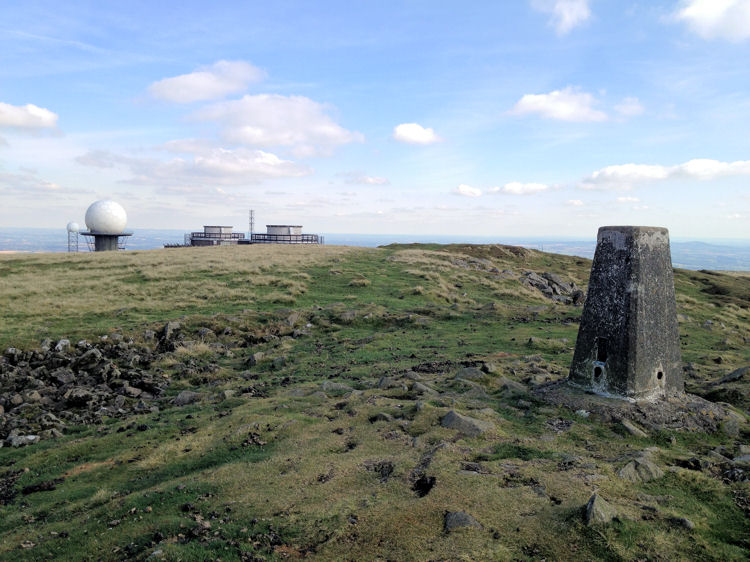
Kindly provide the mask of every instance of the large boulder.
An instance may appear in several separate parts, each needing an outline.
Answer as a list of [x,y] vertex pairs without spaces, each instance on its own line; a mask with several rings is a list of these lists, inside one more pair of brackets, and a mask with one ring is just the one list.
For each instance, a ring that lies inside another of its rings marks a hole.
[[174,398],[173,403],[178,406],[183,406],[188,405],[194,403],[198,401],[202,398],[202,394],[187,390],[183,390]]
[[604,524],[608,523],[617,516],[617,510],[596,493],[594,493],[586,504],[584,517],[586,525]]
[[455,429],[468,436],[472,437],[477,436],[488,431],[495,429],[494,423],[489,421],[481,420],[462,415],[452,410],[441,419],[441,426],[451,429]]
[[664,476],[664,471],[647,456],[641,456],[631,461],[621,468],[618,472],[619,477],[630,482],[637,483],[647,482]]

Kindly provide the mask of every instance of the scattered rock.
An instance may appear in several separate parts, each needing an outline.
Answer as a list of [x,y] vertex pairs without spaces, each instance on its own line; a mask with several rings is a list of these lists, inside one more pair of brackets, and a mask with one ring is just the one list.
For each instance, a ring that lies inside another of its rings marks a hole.
[[483,529],[482,525],[471,515],[463,511],[456,512],[446,512],[444,516],[444,533],[450,533],[455,530],[461,528],[470,528]]
[[594,493],[589,500],[585,507],[585,525],[604,524],[608,523],[617,517],[617,512],[613,506],[612,506],[596,493]]
[[377,473],[380,477],[380,482],[385,483],[390,477],[394,470],[393,462],[389,460],[380,460],[376,461],[365,461],[364,466],[368,471]]
[[716,384],[724,384],[730,382],[734,382],[739,380],[745,376],[746,374],[750,373],[750,366],[745,366],[735,370],[721,378]]
[[24,487],[21,492],[23,496],[33,493],[44,491],[51,491],[56,489],[56,485],[62,481],[62,478],[48,481],[44,481]]
[[499,389],[504,393],[510,395],[519,395],[528,393],[528,387],[521,383],[505,377],[501,377],[496,380],[499,385]]
[[424,395],[438,395],[439,392],[432,388],[426,385],[419,382],[414,382],[412,386],[412,391],[417,394]]
[[202,398],[202,394],[195,392],[187,390],[183,390],[173,399],[173,403],[178,406],[183,406],[188,405],[194,403],[198,401]]
[[633,423],[626,419],[622,419],[621,424],[629,434],[637,437],[644,438],[649,437],[645,432],[634,425]]
[[347,392],[352,390],[352,388],[345,384],[326,380],[322,383],[321,388],[325,392],[340,392],[342,391]]
[[458,371],[455,377],[457,379],[461,379],[470,380],[474,381],[482,379],[485,375],[480,369],[473,367],[465,367]]
[[674,517],[668,519],[669,523],[675,526],[683,528],[687,530],[694,530],[695,525],[692,521],[686,518],[682,517]]
[[441,420],[441,426],[451,429],[455,429],[468,436],[472,437],[477,436],[488,431],[495,429],[494,423],[465,416],[451,410]]
[[618,471],[618,476],[623,479],[635,483],[639,483],[646,482],[663,477],[664,473],[662,469],[657,466],[649,457],[644,455],[629,462]]

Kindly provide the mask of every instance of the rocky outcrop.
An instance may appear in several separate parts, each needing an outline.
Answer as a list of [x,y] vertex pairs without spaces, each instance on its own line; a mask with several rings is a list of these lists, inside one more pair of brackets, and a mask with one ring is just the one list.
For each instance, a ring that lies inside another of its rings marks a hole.
[[5,350],[0,360],[0,446],[21,446],[60,436],[67,426],[100,422],[103,416],[120,417],[150,409],[149,403],[165,391],[168,381],[150,367],[156,356],[153,350],[118,337],[104,338],[95,344],[81,340],[74,345],[66,338],[56,341],[44,340],[39,349],[24,351],[12,347]]
[[582,305],[585,298],[584,292],[573,282],[565,282],[559,275],[548,272],[539,273],[531,271],[526,271],[520,279],[521,283],[526,286],[540,291],[546,297],[557,302],[565,304]]

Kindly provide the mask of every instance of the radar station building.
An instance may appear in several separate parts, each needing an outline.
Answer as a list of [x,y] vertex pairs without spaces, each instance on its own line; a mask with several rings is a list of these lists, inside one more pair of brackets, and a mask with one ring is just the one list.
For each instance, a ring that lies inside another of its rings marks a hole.
[[323,237],[316,234],[302,234],[302,225],[266,225],[267,230],[266,234],[251,234],[250,243],[254,244],[258,243],[267,244],[323,244]]
[[186,235],[185,245],[198,246],[235,245],[239,243],[247,243],[244,233],[237,233],[233,232],[233,226],[209,225],[204,225],[204,232],[192,232]]

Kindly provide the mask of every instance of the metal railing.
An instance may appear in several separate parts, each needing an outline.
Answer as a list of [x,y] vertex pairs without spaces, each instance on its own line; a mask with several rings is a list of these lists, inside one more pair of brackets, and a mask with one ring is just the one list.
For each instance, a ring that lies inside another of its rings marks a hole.
[[279,244],[320,244],[322,239],[316,234],[253,234],[251,238],[251,243],[270,244],[270,243]]

